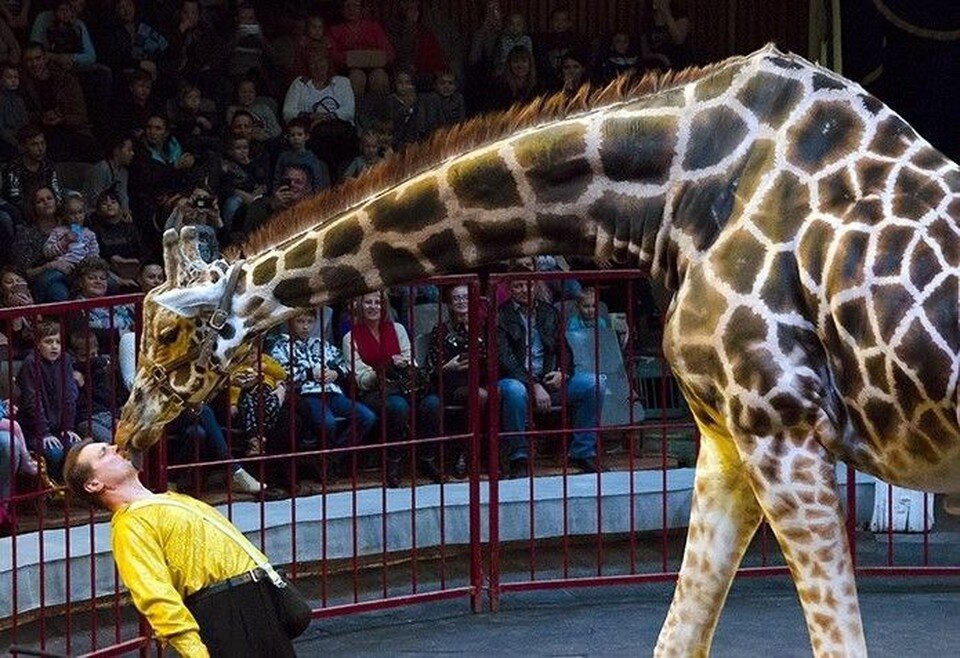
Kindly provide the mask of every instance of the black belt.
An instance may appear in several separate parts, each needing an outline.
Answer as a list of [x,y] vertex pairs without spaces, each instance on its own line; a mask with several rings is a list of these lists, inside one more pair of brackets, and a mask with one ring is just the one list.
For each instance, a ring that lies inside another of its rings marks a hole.
[[185,598],[184,602],[189,605],[195,604],[211,596],[248,583],[267,579],[270,577],[264,569],[257,567],[257,568],[203,588]]

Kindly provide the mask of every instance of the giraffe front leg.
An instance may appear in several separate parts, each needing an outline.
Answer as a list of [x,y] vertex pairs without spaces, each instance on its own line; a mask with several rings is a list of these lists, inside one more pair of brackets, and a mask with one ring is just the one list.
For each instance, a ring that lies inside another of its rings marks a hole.
[[848,540],[845,530],[833,460],[811,432],[808,436],[795,437],[789,435],[759,438],[745,442],[751,449],[740,451],[751,473],[757,499],[781,547],[797,588],[815,656],[855,657],[867,655]]
[[714,630],[730,586],[744,553],[759,525],[761,514],[750,480],[731,437],[715,428],[700,424],[702,440],[698,458],[688,534],[681,568],[673,600],[659,636],[654,655],[658,657],[706,656],[709,652]]

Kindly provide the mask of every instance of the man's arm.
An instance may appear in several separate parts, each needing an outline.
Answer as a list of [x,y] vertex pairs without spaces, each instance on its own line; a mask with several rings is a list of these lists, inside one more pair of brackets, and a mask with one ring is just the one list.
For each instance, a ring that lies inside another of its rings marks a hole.
[[205,658],[210,655],[199,634],[199,626],[173,584],[165,555],[154,528],[145,520],[128,516],[117,520],[114,525],[112,535],[112,548],[119,573],[124,584],[130,591],[136,608],[146,617],[154,632],[163,642],[168,643],[182,656]]

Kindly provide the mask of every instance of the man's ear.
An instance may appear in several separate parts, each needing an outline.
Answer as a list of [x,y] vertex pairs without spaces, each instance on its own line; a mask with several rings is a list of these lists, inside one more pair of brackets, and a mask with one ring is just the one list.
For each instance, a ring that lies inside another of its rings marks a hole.
[[104,484],[96,478],[91,478],[84,483],[84,489],[87,493],[92,494],[99,494],[104,488]]
[[185,288],[175,288],[155,293],[151,299],[157,303],[175,313],[184,317],[192,318],[205,311],[214,309],[218,306],[225,291],[226,281],[225,277],[221,277],[215,282],[207,282],[197,283]]

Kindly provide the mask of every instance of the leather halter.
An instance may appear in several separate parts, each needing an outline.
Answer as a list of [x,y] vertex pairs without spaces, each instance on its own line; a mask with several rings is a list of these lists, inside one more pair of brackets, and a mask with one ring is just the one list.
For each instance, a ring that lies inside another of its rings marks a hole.
[[146,355],[142,356],[143,365],[163,393],[168,396],[175,405],[195,407],[203,403],[206,398],[196,400],[191,397],[186,399],[174,389],[170,381],[169,373],[187,363],[194,362],[206,369],[212,370],[219,376],[211,391],[218,389],[222,381],[229,376],[229,372],[218,365],[211,364],[211,357],[217,336],[226,323],[231,310],[233,296],[242,271],[243,259],[233,264],[228,277],[226,286],[217,306],[205,321],[205,325],[201,329],[203,335],[197,343],[183,355],[164,365],[151,361]]

